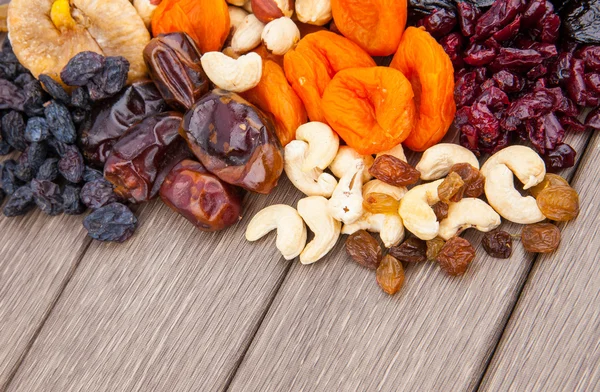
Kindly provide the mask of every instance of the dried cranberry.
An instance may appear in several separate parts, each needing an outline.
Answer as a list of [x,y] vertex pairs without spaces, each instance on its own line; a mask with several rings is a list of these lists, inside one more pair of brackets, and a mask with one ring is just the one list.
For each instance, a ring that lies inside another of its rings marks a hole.
[[478,20],[476,26],[474,38],[477,39],[484,39],[490,36],[512,22],[519,12],[523,10],[525,3],[521,0],[508,0],[504,1],[495,1],[492,5]]
[[587,86],[589,90],[593,90],[596,93],[600,93],[600,74],[598,73],[590,73],[585,75],[585,79],[586,85]]
[[468,124],[461,127],[460,144],[465,147],[476,153],[476,155],[479,155],[478,146],[478,133],[476,128]]
[[458,19],[460,26],[461,31],[464,36],[469,37],[475,33],[475,26],[476,22],[480,15],[480,12],[478,7],[471,3],[466,1],[459,1],[456,5],[458,12]]
[[576,132],[582,132],[586,130],[586,126],[579,121],[576,117],[564,116],[558,116],[559,121],[563,127],[563,128]]
[[453,30],[457,23],[456,14],[451,10],[444,8],[439,8],[432,13],[428,16],[424,18],[420,21],[420,25],[424,26],[431,35],[435,37],[441,37],[449,33]]
[[460,107],[472,104],[476,96],[476,75],[474,71],[465,74],[458,79],[455,84],[454,96],[457,106]]
[[561,22],[559,16],[555,14],[550,14],[545,17],[539,22],[539,26],[541,30],[540,37],[541,41],[547,43],[552,43],[556,42],[559,32]]
[[498,120],[485,104],[477,102],[471,108],[470,117],[469,115],[470,122],[478,131],[479,137],[488,143],[493,142],[499,135],[500,124]]
[[548,68],[542,63],[543,64],[539,64],[528,71],[526,75],[528,79],[533,80],[538,79],[544,76],[548,73]]
[[531,49],[535,50],[542,55],[544,59],[549,59],[554,57],[558,55],[558,51],[556,47],[556,45],[549,43],[544,43],[532,42],[530,46],[526,48],[523,49]]
[[550,69],[550,76],[549,80],[552,85],[558,85],[568,79],[570,75],[571,64],[573,57],[572,53],[564,52],[559,54],[557,59],[551,64]]
[[575,162],[576,152],[570,145],[566,144],[559,144],[554,150],[546,152],[543,158],[545,162],[547,171],[550,172],[556,172],[560,170],[565,168],[572,167]]
[[535,50],[529,49],[506,48],[502,47],[499,51],[498,55],[492,65],[493,68],[498,70],[505,69],[517,71],[530,68],[537,65],[543,61],[543,56]]
[[586,117],[585,124],[586,127],[590,127],[595,129],[600,130],[600,108],[596,108],[590,112]]
[[474,66],[480,66],[485,65],[491,63],[495,59],[497,54],[496,49],[474,42],[465,50],[465,57],[462,59],[468,64]]
[[510,72],[505,70],[501,70],[492,76],[499,88],[506,93],[509,93],[521,91],[524,85],[524,83],[522,79],[516,75]]
[[519,32],[521,24],[521,17],[519,14],[514,20],[514,21],[510,23],[506,26],[500,30],[493,34],[493,38],[499,42],[506,41],[513,39]]
[[586,67],[593,71],[600,72],[600,46],[586,46],[576,52],[576,55],[584,61]]
[[525,28],[533,26],[537,24],[542,17],[546,14],[547,8],[547,4],[546,0],[534,0],[529,2],[529,3],[523,14],[522,20],[522,24]]
[[477,97],[476,101],[484,104],[489,108],[495,111],[498,111],[503,109],[510,104],[508,96],[502,90],[497,87],[492,86],[489,88],[485,89],[481,95]]
[[464,63],[461,56],[462,56],[461,52],[464,41],[463,37],[459,33],[455,32],[447,35],[438,41],[440,44],[451,59],[452,63],[455,67],[461,67]]
[[585,106],[587,102],[587,95],[585,79],[584,80],[585,72],[585,68],[583,60],[579,59],[573,59],[571,62],[569,77],[567,81],[567,91],[571,99],[578,105]]

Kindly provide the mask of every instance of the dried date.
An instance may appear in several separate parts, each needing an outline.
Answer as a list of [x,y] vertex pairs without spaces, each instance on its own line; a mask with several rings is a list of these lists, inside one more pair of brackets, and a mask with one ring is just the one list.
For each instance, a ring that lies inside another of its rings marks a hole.
[[363,266],[370,269],[377,269],[382,258],[382,249],[374,237],[364,230],[359,230],[348,237],[345,244],[347,253],[354,261]]
[[561,237],[560,231],[557,226],[549,223],[538,223],[536,224],[527,225],[522,229],[521,239],[523,246],[528,252],[537,253],[551,253],[558,247]]
[[415,237],[411,237],[398,246],[394,246],[390,248],[388,253],[394,257],[402,262],[416,263],[421,262],[427,261],[426,250],[427,252],[427,247],[425,241],[419,239]]
[[512,238],[511,234],[505,231],[499,230],[494,230],[484,234],[482,241],[482,245],[484,249],[491,257],[503,259],[507,259],[511,256],[512,250]]
[[376,178],[388,184],[400,187],[410,185],[416,183],[420,178],[420,172],[418,171],[407,163],[391,155],[381,155],[375,159],[374,163],[369,169],[369,173]]
[[473,260],[475,256],[475,250],[468,240],[460,237],[453,237],[446,242],[437,256],[436,260],[440,265],[441,269],[449,275],[454,276],[458,276],[464,274],[468,266]]
[[388,254],[381,261],[376,271],[376,279],[378,284],[384,292],[392,296],[400,290],[404,282],[404,270],[401,262],[392,256]]
[[561,185],[547,187],[541,191],[536,198],[538,207],[544,216],[549,219],[555,221],[568,221],[576,218],[579,213],[579,197],[577,192],[569,186]]

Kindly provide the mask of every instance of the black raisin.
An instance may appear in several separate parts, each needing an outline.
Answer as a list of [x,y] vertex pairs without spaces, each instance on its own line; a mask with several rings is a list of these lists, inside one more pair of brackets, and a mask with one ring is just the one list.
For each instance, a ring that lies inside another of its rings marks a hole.
[[53,79],[49,76],[44,74],[39,75],[39,80],[44,88],[53,98],[62,102],[66,104],[69,104],[71,100],[69,95],[60,84]]
[[55,154],[61,157],[64,156],[70,145],[62,142],[58,140],[55,137],[51,136],[47,139],[46,143]]
[[27,143],[24,136],[26,125],[23,117],[18,111],[11,111],[2,118],[2,136],[5,141],[18,151],[24,151],[27,147]]
[[86,210],[85,206],[81,203],[80,196],[81,188],[73,185],[66,185],[63,190],[62,194],[63,204],[63,210],[65,214],[72,215],[77,215],[81,214]]
[[77,125],[82,124],[86,119],[88,115],[88,113],[85,109],[76,108],[71,111],[71,116],[74,124]]
[[32,191],[29,185],[25,185],[18,188],[9,198],[6,204],[3,209],[3,214],[8,217],[12,217],[26,214],[29,211],[34,208],[35,204]]
[[46,140],[50,136],[50,132],[45,118],[41,117],[32,117],[28,119],[26,127],[24,136],[27,142],[38,142]]
[[69,111],[66,107],[58,102],[53,100],[45,108],[45,115],[49,129],[56,139],[64,143],[71,144],[75,142],[76,138],[76,130]]
[[87,231],[89,236],[100,241],[110,241],[123,242],[132,236],[137,225],[137,219],[128,207],[119,203],[112,203],[93,212],[84,219],[83,224]]
[[70,86],[84,86],[97,74],[101,72],[105,64],[105,57],[95,52],[86,51],[79,53],[72,58],[62,70],[60,76],[64,83]]
[[4,156],[9,154],[12,150],[12,146],[8,143],[2,139],[1,134],[0,137],[0,156]]
[[103,178],[99,178],[84,185],[81,191],[81,199],[84,205],[93,210],[100,208],[107,205],[118,201],[118,197],[114,192],[114,188],[111,183]]
[[81,182],[83,175],[85,165],[84,164],[83,158],[77,147],[72,145],[68,145],[66,150],[60,159],[58,163],[58,169],[60,174],[68,181],[75,184]]
[[87,89],[83,87],[77,87],[73,92],[71,98],[71,104],[73,107],[87,110],[91,109],[91,104],[89,95]]
[[58,176],[58,158],[47,158],[36,173],[36,179],[41,180],[54,181]]
[[0,79],[0,109],[4,109],[23,110],[25,102],[25,96],[23,91],[19,87],[7,80]]
[[63,210],[63,199],[58,185],[50,181],[33,179],[31,182],[31,188],[35,203],[44,213],[53,216],[60,214]]
[[11,159],[4,162],[2,169],[1,176],[1,182],[2,188],[6,194],[10,195],[14,193],[18,187],[22,185],[16,176],[15,172],[17,164],[14,160]]
[[[17,177],[26,182],[30,181],[32,179],[44,162],[47,156],[48,149],[44,143],[31,143],[27,148],[20,156],[18,160],[17,171]],[[19,174],[19,170],[26,170],[30,171],[30,174],[21,176]]]
[[126,83],[130,64],[126,59],[120,56],[114,57],[107,57],[102,72],[95,75],[87,85],[91,100],[96,101],[110,97],[122,90]]
[[35,116],[39,116],[44,115],[44,109],[43,105],[46,100],[46,96],[43,89],[41,85],[38,80],[34,80],[23,86],[24,103],[23,108],[24,112],[30,117]]
[[30,82],[34,81],[36,79],[29,73],[22,73],[14,80],[14,84],[22,88],[27,84]]
[[83,181],[87,183],[101,178],[104,178],[102,172],[91,167],[87,166],[86,165],[84,170],[83,177]]
[[5,195],[4,191],[0,188],[0,206],[3,202],[5,197]]

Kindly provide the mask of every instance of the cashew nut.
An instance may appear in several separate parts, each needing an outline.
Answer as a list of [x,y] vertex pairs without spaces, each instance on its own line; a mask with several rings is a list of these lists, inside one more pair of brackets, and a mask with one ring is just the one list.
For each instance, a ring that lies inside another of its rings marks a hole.
[[240,57],[240,54],[234,51],[232,47],[230,45],[222,50],[222,53],[234,59],[236,59]]
[[546,173],[545,164],[541,157],[533,150],[525,146],[516,145],[507,147],[493,155],[485,162],[481,169],[481,173],[485,176],[487,181],[488,175],[493,167],[499,164],[504,164],[512,171],[523,184],[523,189],[528,189],[540,183],[544,178]]
[[387,248],[400,244],[405,235],[404,228],[401,218],[398,214],[373,214],[366,211],[359,220],[351,224],[345,224],[342,229],[342,234],[352,234],[359,230],[366,230],[372,232],[379,233],[382,241]]
[[383,155],[390,155],[395,157],[407,163],[407,159],[404,152],[402,144],[398,144],[398,145],[386,151],[381,152],[376,155],[376,157],[379,157]]
[[456,144],[446,143],[440,143],[429,148],[424,152],[421,159],[415,168],[421,173],[421,180],[435,180],[446,176],[453,165],[459,163],[468,163],[479,170],[479,162],[476,156],[471,151],[466,148]]
[[296,133],[296,139],[301,140],[309,144],[309,148],[308,153],[304,161],[302,168],[303,171],[309,171],[315,168],[325,170],[335,158],[339,147],[339,136],[327,125],[320,122],[309,122],[297,128]]
[[351,167],[356,159],[363,159],[364,167],[362,178],[364,183],[368,181],[372,178],[368,170],[373,165],[374,159],[371,155],[361,155],[351,147],[347,146],[340,146],[334,160],[331,163],[329,167],[331,171],[337,178],[341,178]]
[[329,197],[332,195],[337,184],[337,180],[331,175],[317,168],[315,168],[307,172],[302,170],[303,162],[305,161],[309,146],[306,142],[299,140],[294,140],[287,144],[284,151],[284,169],[288,178],[296,188],[308,196],[320,196]]
[[295,209],[287,205],[280,204],[267,207],[257,213],[252,219],[248,225],[245,233],[247,241],[255,241],[261,238],[272,230],[277,229],[277,233],[276,246],[286,260],[290,260],[300,255],[306,244],[307,236],[307,230],[301,217]]
[[310,264],[319,260],[334,247],[339,237],[341,229],[341,223],[329,215],[327,198],[319,196],[312,196],[298,200],[297,211],[314,234],[313,240],[308,243],[300,255],[300,260],[302,264]]
[[401,199],[402,199],[407,192],[408,191],[406,187],[397,187],[386,183],[378,179],[374,179],[364,184],[363,189],[363,197],[369,193],[382,193],[390,196],[399,201]]
[[243,7],[246,2],[246,0],[226,0],[227,3],[234,6]]
[[[238,6],[228,6],[228,10],[230,18],[230,23],[232,35],[244,21],[249,14],[244,10]],[[243,1],[242,4],[243,6]]]
[[261,42],[261,36],[265,26],[262,22],[258,20],[254,14],[249,14],[244,19],[240,25],[238,25],[232,37],[231,45],[234,50],[239,53],[245,53],[257,47]]
[[234,92],[244,92],[256,86],[260,81],[262,74],[262,58],[257,54],[252,52],[234,59],[220,52],[207,52],[201,58],[201,64],[209,79],[219,88]]
[[329,22],[332,17],[331,4],[330,0],[296,0],[295,7],[297,17],[300,22],[321,26]]
[[281,17],[270,22],[266,25],[262,33],[261,38],[263,43],[267,49],[276,55],[283,55],[289,51],[300,39],[300,31],[294,22],[289,17]]
[[328,203],[329,214],[334,218],[343,222],[346,224],[350,224],[356,221],[362,216],[363,212],[362,179],[361,173],[364,168],[364,162],[359,159],[354,161],[353,167],[349,169],[347,173],[342,176],[331,197]]
[[422,240],[430,240],[436,237],[439,231],[439,223],[431,206],[439,201],[438,191],[438,187],[444,180],[438,180],[433,182],[416,186],[409,190],[400,201],[399,214],[403,221],[405,228]]
[[469,228],[474,228],[480,231],[485,232],[491,231],[499,226],[501,222],[500,216],[495,212],[493,208],[483,201],[476,198],[465,198],[455,203],[450,203],[447,218],[441,221],[438,234],[442,239],[447,240],[459,234],[463,231]]

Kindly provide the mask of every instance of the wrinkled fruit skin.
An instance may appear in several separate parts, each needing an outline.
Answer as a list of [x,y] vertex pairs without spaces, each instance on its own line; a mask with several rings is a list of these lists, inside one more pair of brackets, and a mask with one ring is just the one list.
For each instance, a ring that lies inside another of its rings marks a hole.
[[440,201],[431,206],[436,216],[437,221],[440,222],[448,217],[449,207],[447,203]]
[[60,188],[58,185],[49,181],[35,179],[31,181],[31,187],[35,202],[40,209],[45,213],[52,216],[58,215],[63,212],[63,200]]
[[376,153],[387,150],[397,145],[406,139],[414,128],[417,116],[415,104],[413,99],[415,95],[408,79],[400,72],[395,69],[387,67],[373,67],[364,69],[353,68],[342,70],[335,75],[323,93],[322,106],[327,122],[348,145],[363,155]]
[[96,105],[92,111],[90,123],[82,128],[81,143],[82,151],[87,159],[95,165],[102,166],[110,153],[113,146],[126,130],[137,122],[151,115],[157,114],[166,110],[167,106],[153,82],[148,81],[134,84],[128,87],[119,95],[106,101],[104,105]]
[[283,170],[283,150],[275,133],[272,122],[258,109],[236,94],[222,90],[216,89],[194,105],[185,115],[180,132],[194,154],[209,171],[227,183],[258,193],[269,194],[276,185]]
[[415,184],[420,178],[420,172],[418,171],[407,163],[391,155],[384,154],[376,158],[373,164],[369,169],[369,173],[376,178],[388,184],[399,187]]
[[16,189],[9,198],[3,209],[3,214],[7,217],[12,217],[16,216],[25,215],[29,211],[35,207],[35,203],[32,191],[30,185],[25,185]]
[[403,262],[415,263],[427,261],[427,247],[426,242],[415,237],[411,237],[398,246],[391,247],[388,253],[400,261]]
[[597,1],[591,0],[574,0],[569,2],[563,14],[563,19],[564,29],[567,35],[579,42],[600,44],[600,5]]
[[512,251],[512,236],[508,233],[504,231],[500,230],[494,230],[484,234],[482,241],[482,245],[484,249],[490,256],[495,258],[506,259],[510,258]]
[[534,253],[551,253],[558,247],[561,237],[560,231],[557,226],[550,223],[536,223],[538,224],[527,225],[522,229],[521,240],[526,251]]
[[370,269],[377,269],[382,258],[382,250],[376,239],[365,230],[359,230],[348,237],[345,244],[347,253],[354,261],[363,266]]
[[83,213],[87,209],[80,200],[81,188],[71,185],[66,185],[63,190],[62,193],[63,206],[62,207],[65,214],[72,215],[78,215]]
[[438,196],[441,202],[445,203],[456,202],[460,201],[462,199],[464,192],[464,182],[460,176],[456,173],[450,172],[446,178],[442,182],[438,187]]
[[62,177],[68,181],[74,184],[78,183],[82,180],[83,174],[85,167],[83,157],[76,146],[72,145],[67,145],[64,153],[58,162],[58,170]]
[[[477,198],[483,194],[485,183],[485,178],[478,169],[467,163],[458,163],[450,167],[449,174],[454,173],[458,174],[465,184],[463,186],[458,193],[462,195],[461,197],[473,198]],[[460,198],[456,198],[451,201],[458,202]]]
[[137,226],[137,219],[130,209],[124,205],[119,203],[112,203],[94,211],[84,219],[83,224],[91,238],[101,241],[105,241],[124,242],[132,236]]
[[442,238],[438,237],[434,238],[434,239],[426,241],[426,256],[428,261],[435,261],[438,255],[445,244],[445,242]]
[[186,33],[172,33],[159,36],[151,40],[144,50],[144,58],[151,77],[167,104],[176,109],[187,110],[198,100],[209,91],[209,80],[202,68],[200,61],[200,52],[193,40]]
[[80,198],[83,204],[90,209],[95,210],[118,201],[118,197],[114,192],[114,187],[110,182],[103,178],[99,178],[86,183],[81,190],[80,194]]
[[388,254],[382,260],[376,271],[376,278],[377,282],[383,291],[392,296],[400,290],[404,282],[404,270],[401,262],[392,256]]
[[437,256],[436,260],[440,265],[441,269],[449,275],[454,276],[458,276],[464,274],[468,266],[473,260],[475,256],[475,250],[468,240],[460,237],[453,237],[446,242]]
[[148,117],[131,127],[119,140],[114,146],[105,164],[104,173],[105,178],[115,185],[115,191],[118,195],[132,203],[138,203],[148,201],[157,195],[163,180],[173,166],[185,158],[189,158],[191,154],[184,141],[179,134],[179,130],[183,116],[176,112],[167,112]]
[[536,200],[542,214],[547,218],[554,221],[568,221],[576,218],[579,213],[579,197],[576,191],[569,186],[559,185],[557,186],[550,186],[544,189],[537,195]]
[[160,189],[160,196],[164,203],[183,216],[202,231],[215,231],[224,229],[238,222],[241,218],[241,195],[238,189],[222,181],[214,175],[208,172],[201,163],[190,160],[183,160],[172,169],[165,179]]
[[560,176],[556,174],[550,173],[546,173],[546,174],[542,182],[533,187],[528,190],[533,197],[537,198],[541,191],[549,187],[554,186],[570,186],[567,180]]

